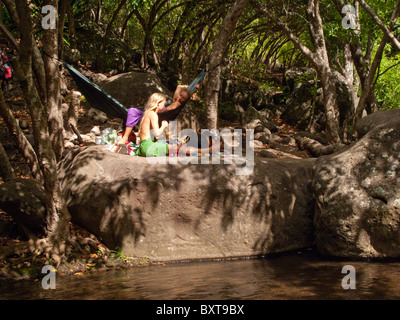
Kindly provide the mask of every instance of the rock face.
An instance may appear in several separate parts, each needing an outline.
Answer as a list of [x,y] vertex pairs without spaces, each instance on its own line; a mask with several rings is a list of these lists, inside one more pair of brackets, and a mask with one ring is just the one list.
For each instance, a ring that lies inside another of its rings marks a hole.
[[0,185],[0,208],[12,216],[16,222],[23,225],[32,231],[39,232],[43,231],[46,224],[46,220],[45,193],[42,185],[37,180],[29,179],[15,178]]
[[[164,86],[159,78],[155,75],[150,73],[134,72],[129,72],[114,76],[100,82],[99,86],[125,106],[128,108],[131,107],[144,107],[151,94],[157,92],[164,94],[167,98],[167,100],[172,101],[172,93]],[[177,130],[179,131],[185,128],[192,128],[195,130],[200,130],[200,125],[198,120],[194,115],[192,104],[188,103],[180,113],[176,120],[177,122]],[[93,109],[91,109],[89,114],[99,123],[103,123],[107,120],[107,116],[101,112]]]
[[332,256],[349,257],[366,257],[371,258],[400,257],[400,117],[397,109],[374,114],[361,120],[359,128],[364,131],[372,130],[367,133],[363,132],[364,136],[355,145],[341,153],[319,158],[315,164],[313,181],[312,185],[316,201],[316,209],[314,222],[316,243],[319,251]]
[[255,157],[253,173],[246,175],[237,175],[235,159],[231,165],[224,162],[217,164],[149,163],[147,158],[126,156],[105,151],[100,147],[91,147],[72,150],[60,165],[59,177],[64,195],[73,220],[95,234],[110,248],[120,247],[125,254],[164,261],[260,255],[302,248],[315,245],[320,253],[344,258],[399,258],[400,254],[400,117],[399,109],[375,113],[362,119],[357,128],[361,140],[336,153],[314,159],[279,159]]
[[125,106],[128,107],[143,107],[152,93],[159,92],[164,94],[170,98],[172,97],[172,93],[165,87],[157,76],[149,73],[135,72],[128,72],[111,77],[106,80],[100,82],[99,86]]
[[400,109],[393,110],[383,110],[375,112],[363,118],[357,123],[356,130],[359,138],[363,137],[366,134],[373,129],[378,126],[384,125],[391,122],[393,120],[397,119],[397,121],[400,121]]
[[300,130],[304,130],[311,125],[310,121],[314,121],[315,123],[313,127],[320,128],[320,122],[319,115],[323,109],[323,105],[321,95],[321,90],[318,90],[318,84],[316,78],[316,73],[314,69],[310,68],[293,68],[285,71],[285,81],[289,90],[290,95],[286,101],[286,107],[281,116],[286,122],[299,128]]
[[73,221],[83,226],[96,235],[110,248],[120,247],[125,254],[130,256],[147,257],[156,261],[217,258],[240,256],[251,256],[279,252],[311,246],[313,239],[313,203],[310,187],[312,169],[315,159],[275,159],[255,158],[254,172],[249,175],[236,175],[236,163],[228,164],[221,160],[219,164],[181,164],[150,164],[146,158],[129,156],[103,151],[101,147],[89,147],[71,151],[60,165],[59,178]]

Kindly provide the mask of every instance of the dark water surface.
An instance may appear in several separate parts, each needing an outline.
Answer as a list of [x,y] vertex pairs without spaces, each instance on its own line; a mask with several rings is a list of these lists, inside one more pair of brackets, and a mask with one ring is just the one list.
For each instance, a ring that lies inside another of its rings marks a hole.
[[[87,273],[82,276],[56,276],[56,289],[43,290],[40,280],[23,280],[15,282],[0,282],[0,299],[88,299],[92,300],[103,299],[109,300],[120,299],[176,300],[185,299],[193,300],[240,299],[262,300],[275,299],[281,300],[292,299],[349,299],[353,300],[378,299],[400,299],[400,261],[384,262],[334,261],[323,258],[310,251],[300,252],[261,259],[209,262],[180,263],[123,270]],[[341,273],[344,265],[352,265],[356,272],[356,289],[343,290],[342,279],[347,275]]]

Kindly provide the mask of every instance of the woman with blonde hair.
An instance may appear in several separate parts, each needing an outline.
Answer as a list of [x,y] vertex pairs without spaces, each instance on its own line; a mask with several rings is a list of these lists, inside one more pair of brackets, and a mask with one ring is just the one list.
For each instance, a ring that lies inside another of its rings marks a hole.
[[[128,110],[127,118],[125,124],[124,133],[122,139],[117,144],[125,144],[132,140],[136,139],[136,135],[133,133],[133,129],[136,124],[141,120],[145,112],[133,107]],[[178,85],[176,89],[174,94],[172,103],[165,107],[161,112],[170,111],[176,109],[181,106],[184,102],[190,98],[193,93],[189,90],[187,85]]]
[[164,156],[168,154],[168,144],[159,142],[153,140],[151,136],[151,129],[155,137],[159,136],[163,133],[164,129],[168,127],[168,122],[163,120],[159,128],[159,121],[157,113],[161,111],[164,107],[166,102],[166,98],[163,94],[159,93],[153,93],[150,97],[147,103],[144,114],[140,122],[138,134],[140,139],[140,145],[137,154],[141,156]]
[[153,93],[150,97],[146,106],[145,111],[140,123],[138,134],[140,138],[140,144],[137,153],[138,155],[147,157],[152,156],[165,156],[169,154],[179,154],[180,150],[181,150],[183,154],[189,155],[193,152],[208,152],[212,153],[213,147],[212,145],[208,148],[201,149],[189,147],[185,145],[172,145],[165,143],[154,141],[151,135],[152,132],[155,138],[163,133],[164,129],[168,127],[168,122],[164,120],[159,127],[159,120],[158,113],[163,110],[166,102],[166,97],[160,93]]

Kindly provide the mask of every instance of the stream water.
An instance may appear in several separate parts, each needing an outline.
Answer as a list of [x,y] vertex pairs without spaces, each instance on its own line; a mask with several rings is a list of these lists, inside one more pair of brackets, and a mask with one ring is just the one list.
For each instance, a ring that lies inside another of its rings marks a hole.
[[[87,273],[82,276],[72,275],[56,276],[56,289],[43,289],[41,280],[0,281],[0,300],[26,299],[87,300],[127,300],[203,300],[252,300],[321,299],[325,300],[336,299],[362,300],[377,299],[400,299],[400,261],[380,262],[340,261],[323,258],[311,251],[306,251],[259,259],[253,259],[228,261],[180,263],[120,270]],[[341,271],[344,265],[353,265],[355,272],[355,289],[343,289],[341,280],[347,275]]]

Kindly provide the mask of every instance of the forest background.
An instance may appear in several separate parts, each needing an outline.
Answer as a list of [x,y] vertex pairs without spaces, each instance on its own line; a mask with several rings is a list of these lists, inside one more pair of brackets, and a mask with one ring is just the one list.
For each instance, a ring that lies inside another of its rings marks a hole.
[[[315,69],[315,78],[322,88],[326,126],[325,135],[329,144],[346,143],[354,139],[352,130],[363,114],[383,109],[398,109],[397,97],[400,92],[400,52],[398,15],[400,10],[400,0],[375,0],[368,3],[363,0],[355,0],[348,3],[341,0],[244,0],[231,1],[187,0],[59,0],[2,0],[0,28],[10,59],[33,125],[34,148],[27,140],[19,126],[12,106],[6,103],[3,92],[0,90],[0,113],[21,154],[30,166],[32,177],[44,187],[46,198],[46,236],[20,245],[19,250],[25,245],[24,250],[33,252],[37,255],[44,253],[58,263],[65,258],[76,240],[70,236],[69,224],[70,216],[61,195],[57,180],[57,162],[61,160],[64,149],[64,126],[61,113],[60,66],[55,61],[64,60],[72,64],[78,64],[99,73],[121,73],[136,69],[159,74],[172,89],[176,84],[189,82],[205,67],[208,72],[202,100],[208,128],[217,128],[219,109],[229,107],[229,101],[220,101],[221,79],[230,79],[242,86],[250,86],[263,95],[285,94],[283,74],[293,67],[310,67]],[[13,180],[14,174],[3,147],[0,146],[2,180]],[[55,9],[55,27],[45,27],[44,21],[52,11],[41,11],[45,5]],[[341,104],[343,96],[348,103]]]

